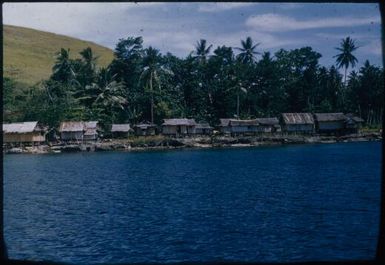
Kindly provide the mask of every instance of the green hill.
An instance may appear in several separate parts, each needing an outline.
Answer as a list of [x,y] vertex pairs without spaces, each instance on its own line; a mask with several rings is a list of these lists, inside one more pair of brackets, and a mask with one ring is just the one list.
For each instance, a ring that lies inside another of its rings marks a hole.
[[12,78],[21,83],[32,85],[50,76],[53,64],[55,60],[55,54],[62,48],[69,48],[71,58],[79,58],[79,51],[91,46],[95,56],[99,56],[98,62],[98,66],[106,66],[113,60],[113,50],[96,44],[92,42],[80,40],[70,37],[32,29],[7,25],[3,25],[3,62],[4,76]]

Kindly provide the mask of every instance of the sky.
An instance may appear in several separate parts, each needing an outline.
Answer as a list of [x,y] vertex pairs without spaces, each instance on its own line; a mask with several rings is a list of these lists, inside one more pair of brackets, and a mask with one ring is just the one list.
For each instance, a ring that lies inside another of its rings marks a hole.
[[185,3],[3,3],[3,24],[21,26],[61,34],[94,42],[113,49],[118,41],[123,38],[138,36],[143,37],[145,47],[152,46],[158,49],[164,54],[168,52],[182,58],[186,57],[194,48],[199,39],[206,39],[209,44],[213,44],[213,50],[220,45],[235,47],[241,47],[240,41],[250,36],[255,43],[260,43],[256,50],[262,53],[268,51],[273,53],[282,48],[287,50],[309,46],[321,54],[320,64],[328,67],[336,63],[333,57],[339,52],[334,48],[339,46],[341,39],[349,36],[353,38],[359,47],[355,53],[358,60],[358,67],[362,66],[366,59],[378,66],[382,66],[381,39],[381,22],[378,4],[298,3],[190,3]]

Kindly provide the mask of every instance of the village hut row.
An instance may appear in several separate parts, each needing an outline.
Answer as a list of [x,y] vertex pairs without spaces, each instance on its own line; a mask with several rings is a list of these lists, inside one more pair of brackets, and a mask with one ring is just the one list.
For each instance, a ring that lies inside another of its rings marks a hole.
[[256,135],[262,133],[272,133],[283,132],[289,134],[321,134],[340,135],[358,132],[364,120],[351,114],[335,113],[283,113],[277,118],[260,118],[249,120],[225,119],[220,119],[220,130],[223,134],[240,135]]
[[[220,119],[220,123],[218,127],[219,132],[225,135],[251,135],[280,133],[299,134],[333,134],[338,135],[358,132],[364,120],[351,114],[335,113],[282,113],[279,117],[261,118],[245,120],[235,119]],[[126,138],[132,134],[139,136],[146,136],[155,135],[160,133],[164,135],[180,137],[186,136],[209,135],[213,133],[214,128],[206,122],[201,122],[197,123],[194,119],[164,119],[160,129],[157,125],[148,122],[144,122],[137,124],[132,127],[129,123],[123,124],[112,124],[110,132],[112,138]],[[49,131],[36,121],[32,122],[23,122],[19,123],[3,124],[3,143],[37,143],[44,142]],[[58,132],[62,141],[71,141],[80,142],[97,140],[100,136],[101,130],[97,121],[67,121],[60,124]]]

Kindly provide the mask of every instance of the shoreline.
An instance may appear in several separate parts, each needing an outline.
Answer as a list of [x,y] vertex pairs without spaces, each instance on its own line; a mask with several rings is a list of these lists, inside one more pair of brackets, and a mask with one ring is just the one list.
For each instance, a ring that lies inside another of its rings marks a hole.
[[382,135],[379,133],[360,133],[341,136],[325,136],[319,135],[315,136],[297,135],[285,135],[243,136],[234,137],[226,136],[207,136],[188,138],[174,138],[161,136],[147,137],[139,137],[124,139],[108,139],[92,143],[68,144],[63,143],[59,144],[47,144],[36,146],[15,147],[2,150],[4,154],[47,154],[77,152],[94,152],[117,151],[124,151],[128,152],[169,150],[188,149],[234,148],[249,147],[281,146],[295,144],[325,144],[347,142],[355,142],[378,141],[382,140]]

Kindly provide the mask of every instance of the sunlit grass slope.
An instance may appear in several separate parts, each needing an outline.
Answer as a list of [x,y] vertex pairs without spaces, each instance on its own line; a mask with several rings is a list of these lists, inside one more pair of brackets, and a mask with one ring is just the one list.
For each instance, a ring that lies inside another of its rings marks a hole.
[[17,82],[32,85],[50,76],[53,64],[55,60],[55,54],[62,48],[70,49],[71,58],[78,58],[80,51],[88,47],[91,47],[95,55],[99,56],[98,63],[99,66],[106,66],[113,60],[113,52],[111,49],[101,46],[89,41],[85,41],[70,37],[41,31],[32,29],[7,25],[3,25],[3,34],[4,38],[3,45],[3,56],[4,76],[14,78]]

